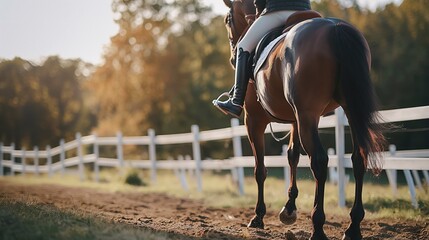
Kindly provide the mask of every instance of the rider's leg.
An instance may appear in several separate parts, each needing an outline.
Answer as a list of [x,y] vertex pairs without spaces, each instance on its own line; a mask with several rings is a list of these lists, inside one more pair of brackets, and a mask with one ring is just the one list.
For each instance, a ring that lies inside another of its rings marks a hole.
[[226,101],[222,101],[214,100],[213,104],[223,112],[231,115],[238,118],[241,114],[244,102],[245,94],[247,90],[247,86],[249,77],[249,68],[248,70],[249,63],[250,53],[240,48],[237,54],[236,66],[235,77],[235,83],[232,97],[231,97]]
[[250,54],[254,49],[259,41],[269,30],[284,24],[286,20],[294,11],[279,11],[266,14],[259,17],[252,25],[244,37],[237,45],[238,51],[236,61],[235,83],[232,97],[226,101],[213,100],[213,104],[226,114],[230,114],[236,117],[240,117],[244,102],[245,94],[247,90],[247,86],[249,79],[249,60]]
[[270,30],[280,26],[285,23],[289,16],[296,11],[286,10],[284,11],[280,11],[272,12],[262,15],[258,18],[256,20],[248,30],[248,31],[238,44],[237,47],[238,49],[242,48],[245,51],[252,52],[256,47],[261,38],[270,31]]

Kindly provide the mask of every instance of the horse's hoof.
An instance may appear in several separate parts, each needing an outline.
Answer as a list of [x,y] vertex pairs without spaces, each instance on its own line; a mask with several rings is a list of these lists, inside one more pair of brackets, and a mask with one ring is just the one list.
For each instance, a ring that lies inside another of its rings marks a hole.
[[329,240],[323,231],[321,232],[317,232],[316,234],[316,232],[312,234],[309,240]]
[[351,240],[351,238],[344,234],[342,240]]
[[351,224],[347,230],[345,232],[343,236],[342,240],[362,240],[362,235],[359,227],[354,226],[354,228],[352,224]]
[[347,236],[346,234],[344,234],[342,240],[361,240],[362,238],[363,237],[359,234],[355,236],[349,237],[351,236]]
[[264,229],[264,224],[262,218],[256,216],[254,217],[253,217],[247,226],[247,227],[251,228],[255,228]]
[[288,240],[298,240],[294,233],[289,230],[288,230],[286,234],[285,235],[285,239]]
[[279,214],[279,218],[282,223],[286,225],[290,225],[296,222],[297,218],[297,211],[295,210],[290,214],[288,214],[288,212],[286,208],[284,206]]

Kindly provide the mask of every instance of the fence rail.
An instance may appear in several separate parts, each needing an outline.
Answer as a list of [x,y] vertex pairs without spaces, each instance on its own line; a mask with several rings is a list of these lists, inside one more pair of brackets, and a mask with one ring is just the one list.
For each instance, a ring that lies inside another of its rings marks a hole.
[[[10,146],[4,146],[0,142],[0,176],[4,175],[5,168],[9,169],[11,176],[18,172],[39,174],[44,173],[51,175],[56,172],[64,173],[66,168],[77,166],[80,178],[84,180],[83,165],[89,163],[94,163],[95,180],[98,181],[99,167],[127,167],[147,169],[151,169],[151,180],[156,182],[157,169],[171,169],[176,170],[191,169],[195,171],[198,191],[202,190],[201,170],[230,170],[237,181],[239,193],[244,194],[244,179],[243,167],[253,167],[254,161],[252,156],[242,156],[241,137],[248,135],[245,126],[239,124],[238,119],[231,119],[231,127],[204,131],[199,131],[198,125],[192,125],[190,133],[183,133],[167,135],[156,135],[154,130],[148,129],[148,136],[123,136],[120,132],[114,137],[100,137],[96,135],[82,136],[77,132],[76,139],[66,143],[61,139],[59,146],[52,148],[48,145],[45,150],[40,150],[35,146],[33,150],[15,149],[14,144]],[[415,192],[415,185],[420,188],[421,182],[417,171],[422,170],[426,181],[429,185],[429,150],[417,150],[397,151],[392,145],[390,151],[385,153],[385,160],[383,167],[387,174],[394,193],[396,189],[396,170],[403,170],[410,190],[412,204],[417,207]],[[329,160],[330,174],[337,174],[338,183],[339,205],[345,207],[345,197],[344,182],[346,178],[344,169],[352,167],[350,155],[344,152],[345,139],[344,129],[348,122],[342,109],[337,109],[334,115],[320,118],[319,128],[335,128],[336,154],[334,150],[329,150]],[[233,144],[234,156],[228,159],[201,160],[200,142],[232,139]],[[429,119],[429,106],[380,111],[383,120],[389,123],[425,119]],[[156,158],[156,145],[171,145],[173,144],[192,144],[193,156],[185,159],[171,160],[162,160]],[[139,160],[124,160],[123,145],[148,146],[149,159]],[[265,163],[267,167],[284,167],[286,176],[288,167],[285,156],[281,156],[266,156]],[[99,152],[101,146],[115,146],[117,155],[116,159],[110,158],[101,158]],[[273,132],[284,132],[290,130],[290,125],[274,123],[272,125]],[[307,157],[302,156],[298,167],[309,167],[310,163]],[[84,155],[82,151],[83,146],[93,145],[93,153]],[[77,155],[66,159],[66,151],[75,150]],[[40,166],[39,159],[46,159],[46,164]],[[26,163],[30,158],[34,159],[32,166]],[[54,156],[59,156],[59,160],[52,162]],[[267,126],[266,133],[272,131]],[[284,176],[287,185],[288,177]]]

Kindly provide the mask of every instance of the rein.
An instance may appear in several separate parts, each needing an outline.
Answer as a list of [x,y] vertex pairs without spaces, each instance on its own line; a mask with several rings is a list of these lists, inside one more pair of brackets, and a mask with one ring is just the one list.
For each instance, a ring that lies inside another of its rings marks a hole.
[[[227,18],[227,22],[230,27],[232,32],[236,32],[235,23],[234,25],[233,18],[233,6],[231,6],[228,17]],[[233,36],[232,34],[229,36],[228,37],[231,49],[234,51],[235,51],[236,45],[234,42]]]
[[290,134],[291,133],[290,131],[284,136],[280,138],[277,138],[274,134],[273,128],[272,127],[272,123],[270,122],[269,124],[270,128],[270,132],[272,136],[274,139],[275,140],[278,142],[285,140]]
[[[228,36],[230,46],[234,53],[236,52],[236,46],[240,40],[244,37],[248,30],[256,19],[257,15],[255,14],[246,14],[245,17],[245,19],[248,24],[247,26],[242,33],[237,41],[237,43],[234,43],[234,39],[233,36]],[[233,33],[237,33],[237,31],[236,27],[234,23],[234,9],[233,4],[230,8],[229,15],[227,20],[229,27],[230,25],[231,30]]]

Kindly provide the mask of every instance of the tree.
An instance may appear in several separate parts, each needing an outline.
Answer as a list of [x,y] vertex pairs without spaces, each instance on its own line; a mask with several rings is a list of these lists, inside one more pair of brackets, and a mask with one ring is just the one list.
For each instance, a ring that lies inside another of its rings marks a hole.
[[369,14],[367,23],[365,27],[365,34],[371,47],[373,59],[373,77],[377,85],[377,91],[380,95],[381,101],[384,108],[389,108],[408,107],[425,105],[429,105],[429,96],[427,92],[429,88],[429,70],[427,67],[429,59],[429,17],[426,15],[429,10],[429,6],[425,0],[405,0],[399,7],[393,4],[387,5],[385,9]]
[[47,104],[51,105],[54,110],[55,118],[56,121],[55,128],[58,133],[58,137],[65,138],[74,137],[74,133],[82,112],[83,108],[83,99],[81,85],[83,76],[79,71],[82,64],[80,60],[63,60],[56,56],[47,58],[42,65],[34,68],[40,81],[41,87],[48,91],[49,101]]
[[[84,112],[82,93],[80,86],[85,77],[81,73],[81,69],[85,64],[78,60],[63,60],[57,57],[50,57],[41,65],[35,65],[29,62],[19,58],[8,60],[0,61],[0,140],[6,144],[14,143],[18,147],[24,147],[31,148],[35,145],[43,147],[48,144],[57,145],[61,138],[69,138],[74,137],[75,132],[79,130],[88,130],[91,123],[85,122],[86,125],[82,125],[82,112]],[[87,114],[84,118],[90,118]]]
[[49,127],[54,120],[50,112],[53,112],[49,105],[44,104],[48,98],[46,90],[41,87],[36,76],[33,75],[34,71],[34,66],[29,62],[19,58],[7,61],[2,61],[0,64],[0,125],[0,140],[5,143],[15,143],[17,147],[25,146],[29,147],[38,143],[48,136],[45,132],[53,131]]
[[[100,134],[113,134],[120,129],[126,134],[146,134],[148,128],[154,128],[159,133],[168,132],[189,131],[190,125],[195,123],[213,127],[213,117],[224,123],[228,121],[215,116],[215,110],[207,107],[211,105],[212,94],[217,87],[216,95],[220,92],[219,87],[226,89],[224,84],[215,79],[228,77],[232,79],[232,70],[228,63],[229,48],[227,43],[226,33],[221,18],[211,19],[208,15],[208,9],[202,6],[199,1],[194,0],[180,1],[113,1],[113,8],[120,17],[117,21],[120,27],[119,33],[111,39],[111,44],[105,54],[105,64],[97,69],[91,80],[91,86],[99,102],[99,124],[97,130]],[[208,27],[207,22],[213,23]]]

